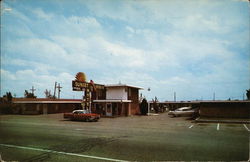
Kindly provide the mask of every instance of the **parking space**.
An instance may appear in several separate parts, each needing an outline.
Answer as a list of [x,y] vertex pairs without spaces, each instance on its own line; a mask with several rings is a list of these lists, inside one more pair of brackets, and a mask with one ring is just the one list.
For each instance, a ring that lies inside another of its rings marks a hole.
[[62,114],[43,115],[33,116],[1,116],[0,125],[0,145],[0,150],[3,160],[16,160],[21,161],[24,159],[32,159],[41,156],[48,161],[64,161],[61,157],[67,157],[65,161],[78,160],[97,161],[94,157],[108,159],[114,159],[132,161],[170,161],[174,160],[181,161],[244,161],[248,160],[249,152],[249,124],[211,123],[197,123],[184,117],[170,118],[166,113],[155,116],[137,116],[113,118],[103,118],[98,122],[80,122],[63,120]]
[[187,128],[192,129],[207,129],[219,131],[237,131],[248,132],[250,131],[249,127],[250,128],[249,124],[236,124],[228,123],[230,124],[220,123],[193,123]]

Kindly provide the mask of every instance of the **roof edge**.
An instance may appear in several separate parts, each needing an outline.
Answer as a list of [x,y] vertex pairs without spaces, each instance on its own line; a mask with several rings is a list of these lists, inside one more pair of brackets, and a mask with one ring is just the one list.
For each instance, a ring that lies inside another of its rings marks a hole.
[[104,86],[108,88],[111,87],[129,87],[139,89],[144,89],[141,87],[131,85],[123,84],[108,84]]

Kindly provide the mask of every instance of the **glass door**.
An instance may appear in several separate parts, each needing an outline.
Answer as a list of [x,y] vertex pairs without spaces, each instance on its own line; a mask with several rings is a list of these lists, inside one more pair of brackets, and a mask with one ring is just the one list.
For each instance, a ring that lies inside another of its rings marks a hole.
[[106,116],[112,116],[112,104],[111,103],[107,103],[106,106]]

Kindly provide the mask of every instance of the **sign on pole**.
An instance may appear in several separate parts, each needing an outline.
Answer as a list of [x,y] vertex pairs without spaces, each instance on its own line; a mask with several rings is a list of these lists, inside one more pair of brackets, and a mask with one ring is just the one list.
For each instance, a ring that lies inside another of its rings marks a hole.
[[93,94],[95,93],[97,89],[104,89],[104,85],[96,84],[91,80],[88,83],[86,80],[86,75],[84,73],[80,72],[76,74],[76,79],[72,81],[72,87],[73,91],[84,91],[84,97],[82,101],[82,108],[87,110],[91,110],[91,103],[93,99],[92,96],[96,96]]

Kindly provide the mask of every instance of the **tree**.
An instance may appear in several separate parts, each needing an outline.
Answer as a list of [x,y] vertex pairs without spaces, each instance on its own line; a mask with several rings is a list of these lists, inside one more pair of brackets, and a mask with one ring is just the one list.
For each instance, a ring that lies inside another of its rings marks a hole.
[[13,98],[11,92],[6,92],[6,93],[0,101],[1,102],[0,107],[0,114],[12,114],[13,112],[14,105],[12,104],[12,100]]
[[13,97],[11,93],[12,92],[8,92],[6,93],[7,97],[7,100],[10,104],[12,101]]
[[146,115],[148,112],[148,103],[146,99],[144,98],[141,103],[140,106],[141,115]]
[[157,103],[158,101],[157,97],[154,98],[156,99],[152,99],[153,103],[153,108],[156,114],[157,113],[159,112],[159,107]]
[[5,96],[4,94],[3,97],[4,98],[6,99],[4,100],[8,102],[6,103],[12,103],[13,96],[12,96],[11,92],[6,92]]
[[51,93],[51,91],[46,89],[45,91],[44,91],[46,99],[47,98],[51,98],[49,99],[54,98],[55,98]]
[[250,89],[246,90],[247,92],[246,91],[247,100],[250,100]]
[[26,97],[24,98],[37,98],[37,96],[36,96],[32,93],[28,92],[28,90],[25,90],[24,96]]

